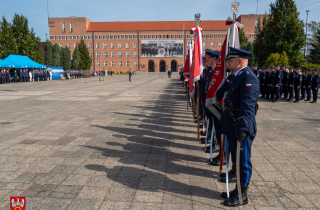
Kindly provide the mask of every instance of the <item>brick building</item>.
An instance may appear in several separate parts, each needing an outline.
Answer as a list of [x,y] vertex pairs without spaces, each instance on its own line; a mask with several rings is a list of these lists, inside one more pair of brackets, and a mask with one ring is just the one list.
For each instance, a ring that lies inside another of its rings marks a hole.
[[[49,18],[50,41],[54,44],[57,43],[61,46],[67,45],[71,50],[72,54],[76,44],[80,42],[80,39],[84,39],[93,60],[91,70],[111,70],[115,72],[126,72],[130,68],[134,71],[165,72],[168,67],[173,71],[178,71],[179,68],[183,66],[183,59],[188,40],[190,40],[190,29],[196,26],[195,21],[157,21],[135,22],[93,22],[85,17],[70,17],[66,18]],[[203,30],[203,49],[209,48],[213,50],[220,50],[222,43],[227,32],[227,27],[224,21],[201,21],[200,26]],[[262,15],[242,15],[236,20],[245,24],[244,30],[250,41],[253,41],[254,37],[256,20]],[[154,54],[146,50],[154,47],[157,49]]]

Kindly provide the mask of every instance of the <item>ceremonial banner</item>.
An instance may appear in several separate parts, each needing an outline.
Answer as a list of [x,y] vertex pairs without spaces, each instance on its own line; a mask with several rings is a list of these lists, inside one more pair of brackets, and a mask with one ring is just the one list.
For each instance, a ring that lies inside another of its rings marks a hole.
[[192,41],[188,41],[188,51],[186,52],[185,63],[183,74],[184,75],[189,75],[190,73],[190,67],[192,63]]
[[223,83],[226,77],[225,64],[225,57],[228,52],[228,50],[229,46],[237,48],[239,48],[239,39],[238,30],[244,26],[238,23],[234,23],[234,24],[229,25],[228,32],[221,49],[220,55],[217,61],[208,89],[206,101],[206,106],[219,120],[221,116],[221,115],[217,107],[213,105],[216,103],[215,99],[215,94],[216,92]]
[[193,63],[192,61],[193,69],[193,81],[194,83],[200,80],[200,75],[201,75],[203,70],[202,63],[202,33],[201,35],[202,30],[200,27],[196,27],[194,31],[195,35],[194,45],[193,56]]

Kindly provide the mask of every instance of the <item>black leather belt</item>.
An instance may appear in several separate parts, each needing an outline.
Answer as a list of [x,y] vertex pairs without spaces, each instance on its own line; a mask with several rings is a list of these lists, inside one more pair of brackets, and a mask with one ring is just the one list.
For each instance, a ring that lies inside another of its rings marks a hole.
[[229,111],[233,112],[236,111],[240,111],[240,108],[236,107],[229,107],[223,106],[223,110],[225,111]]

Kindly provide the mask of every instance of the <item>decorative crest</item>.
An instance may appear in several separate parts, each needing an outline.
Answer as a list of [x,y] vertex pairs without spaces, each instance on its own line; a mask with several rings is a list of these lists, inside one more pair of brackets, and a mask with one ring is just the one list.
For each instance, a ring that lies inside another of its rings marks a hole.
[[197,24],[198,27],[200,22],[201,22],[200,17],[201,17],[200,13],[196,13],[198,14],[195,14],[195,21]]
[[236,15],[239,10],[240,3],[236,1],[234,2],[232,2],[231,5],[231,10],[233,13],[234,20],[235,22]]

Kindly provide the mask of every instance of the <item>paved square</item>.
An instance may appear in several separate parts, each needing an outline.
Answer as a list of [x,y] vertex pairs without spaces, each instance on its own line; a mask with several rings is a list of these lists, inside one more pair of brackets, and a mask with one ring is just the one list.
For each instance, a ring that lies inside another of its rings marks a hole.
[[[192,110],[186,111],[186,97],[182,90],[181,83],[175,74],[171,80],[165,75],[141,75],[132,77],[132,83],[128,82],[128,76],[107,76],[103,82],[97,78],[29,83],[15,83],[0,85],[0,102],[1,106],[0,129],[0,209],[10,209],[10,196],[26,196],[26,209],[162,209],[224,209],[220,195],[225,189],[225,184],[217,181],[219,168],[207,165],[208,155],[203,152],[203,146],[196,138],[196,124],[192,122]],[[265,100],[259,100],[260,108],[257,116],[258,132],[253,144],[252,154],[253,174],[249,190],[249,204],[240,209],[320,209],[320,105],[303,102],[295,104],[282,101],[276,104]],[[234,183],[229,188],[234,189]]]

